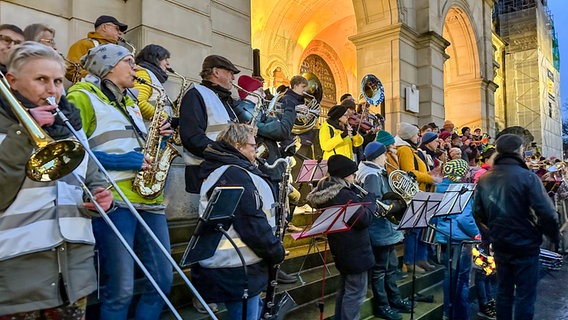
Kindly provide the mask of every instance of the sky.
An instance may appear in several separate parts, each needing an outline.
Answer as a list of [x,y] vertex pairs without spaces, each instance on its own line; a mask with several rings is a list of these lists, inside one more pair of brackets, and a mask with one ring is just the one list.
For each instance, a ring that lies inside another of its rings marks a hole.
[[[561,106],[568,104],[568,0],[548,0],[548,7],[552,13],[556,32],[559,40],[560,62],[560,66]],[[565,120],[568,115],[568,110],[563,109],[563,116]]]

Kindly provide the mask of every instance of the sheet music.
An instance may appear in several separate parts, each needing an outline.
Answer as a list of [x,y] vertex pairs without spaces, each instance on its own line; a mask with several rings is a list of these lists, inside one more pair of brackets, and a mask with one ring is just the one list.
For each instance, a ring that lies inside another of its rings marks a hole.
[[352,217],[365,203],[356,203],[347,205],[330,207],[324,210],[319,217],[315,220],[310,228],[298,233],[292,233],[291,235],[294,240],[328,233],[344,231],[349,229],[350,227],[346,224]]
[[439,207],[435,214],[435,216],[449,215],[454,214],[460,214],[465,208],[472,196],[475,185],[471,183],[458,183],[454,184],[450,184],[448,188],[444,194]]

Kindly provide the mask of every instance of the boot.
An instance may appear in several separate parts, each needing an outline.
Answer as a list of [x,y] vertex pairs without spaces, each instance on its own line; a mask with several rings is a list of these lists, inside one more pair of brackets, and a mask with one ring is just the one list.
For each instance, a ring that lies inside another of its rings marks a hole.
[[402,320],[402,316],[397,311],[393,309],[388,306],[382,306],[384,307],[379,307],[374,313],[373,311],[373,315],[378,318],[390,320]]
[[287,274],[283,270],[279,269],[281,270],[278,270],[277,281],[279,284],[291,284],[297,282],[298,278],[296,276]]

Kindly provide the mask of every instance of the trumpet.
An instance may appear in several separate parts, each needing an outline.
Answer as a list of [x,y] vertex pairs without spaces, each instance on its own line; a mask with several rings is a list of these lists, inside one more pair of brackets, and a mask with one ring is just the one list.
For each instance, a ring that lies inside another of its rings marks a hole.
[[[378,218],[385,218],[394,224],[399,224],[406,207],[406,205],[401,208],[392,204],[386,204],[375,198],[375,201],[379,210],[374,212],[374,215]],[[353,183],[353,185],[359,190],[363,197],[368,195],[367,191],[357,184]],[[403,199],[398,199],[400,200],[404,203]]]

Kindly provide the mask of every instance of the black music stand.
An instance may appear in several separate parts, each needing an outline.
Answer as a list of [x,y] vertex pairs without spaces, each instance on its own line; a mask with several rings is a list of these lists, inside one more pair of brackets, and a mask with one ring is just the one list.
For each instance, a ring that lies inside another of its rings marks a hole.
[[304,160],[301,168],[296,180],[296,183],[309,182],[318,181],[322,178],[327,174],[327,160]]
[[[433,217],[439,217],[446,220],[451,220],[450,215],[461,214],[464,210],[471,198],[475,187],[474,183],[454,183],[449,185],[447,190],[443,193],[443,197],[437,211],[436,212]],[[453,253],[451,248],[453,239],[452,234],[452,222],[450,221],[449,226],[449,234],[445,234],[448,238],[447,249],[448,259],[447,266],[449,274],[449,285],[450,283],[448,302],[449,300],[449,316],[450,320],[453,318],[453,300],[454,284],[452,280],[453,277],[451,268],[453,264]],[[458,256],[457,254],[458,259],[456,267],[456,273],[459,268],[461,253],[464,242],[462,242],[459,247]],[[434,228],[437,232],[441,232],[430,224],[428,219],[428,226]]]
[[241,261],[245,278],[245,284],[243,290],[243,320],[246,320],[248,295],[248,274],[246,264],[243,256],[238,247],[227,232],[230,228],[232,224],[234,216],[234,212],[244,191],[244,187],[216,187],[213,191],[210,197],[204,212],[199,219],[195,230],[180,262],[180,266],[187,266],[212,257],[217,249],[219,243],[223,235],[230,242],[235,249]]
[[[357,203],[348,202],[347,204],[328,207],[329,208],[324,208],[320,216],[313,222],[311,227],[307,228],[301,232],[291,234],[294,240],[325,235],[332,233],[347,231],[351,228],[347,223],[359,209],[362,209],[352,224],[353,224],[358,220],[360,215],[370,203],[369,202]],[[325,288],[325,281],[326,277],[325,270],[332,275],[327,267],[325,254],[327,250],[327,240],[325,243],[324,255],[322,259],[324,266],[322,282],[322,298],[318,305],[320,312],[320,319],[323,319]],[[304,261],[298,273],[298,277],[304,285],[304,283],[301,279],[301,274],[306,258],[304,258]]]
[[[398,230],[412,230],[416,228],[426,228],[430,219],[433,217],[439,206],[443,196],[443,194],[437,193],[429,193],[420,191],[414,196],[403,217],[398,227]],[[415,286],[416,274],[415,270],[416,264],[416,253],[417,243],[415,243],[412,275],[411,298],[411,315],[410,320],[414,319],[415,291]],[[416,242],[419,240],[416,237]]]

